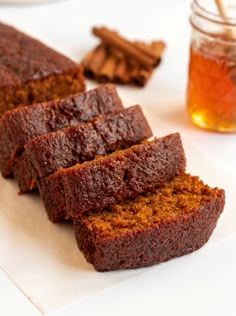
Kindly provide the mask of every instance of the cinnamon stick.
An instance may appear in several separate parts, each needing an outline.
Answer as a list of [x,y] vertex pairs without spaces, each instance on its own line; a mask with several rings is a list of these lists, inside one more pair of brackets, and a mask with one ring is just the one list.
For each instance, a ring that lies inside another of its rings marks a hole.
[[87,77],[92,79],[96,78],[98,72],[100,68],[101,68],[105,61],[107,56],[107,46],[102,43],[96,47],[95,50],[94,50],[85,56],[84,60],[81,62],[84,68],[84,72]]
[[149,44],[147,44],[143,42],[139,41],[135,41],[135,44],[141,48],[139,49],[144,49],[148,50],[152,52],[152,54],[156,56],[156,58],[160,59],[166,46],[164,42],[162,41],[153,41]]
[[163,54],[164,49],[165,51],[166,45],[163,41],[152,41],[150,45],[150,49],[152,50],[155,55],[161,57]]
[[102,43],[99,45],[92,51],[86,55],[82,62],[85,76],[96,80],[103,83],[107,82],[111,82],[123,84],[134,84],[140,86],[144,86],[152,74],[154,67],[147,66],[147,63],[140,63],[140,59],[134,58],[133,51],[131,53],[127,53],[127,46],[130,50],[130,46],[137,53],[146,59],[150,62],[150,58],[155,61],[155,67],[160,63],[165,45],[163,41],[154,41],[147,45],[146,43],[138,41],[134,42],[130,42],[120,37],[117,33],[104,28],[94,28],[93,32],[102,39]]
[[118,60],[125,59],[126,57],[126,56],[123,52],[118,49],[113,47],[109,47],[109,49],[110,53],[114,55]]
[[114,76],[114,72],[118,62],[116,56],[110,53],[107,57],[104,63],[100,69],[97,74],[97,78],[98,82],[103,83],[109,82],[113,82]]
[[115,70],[114,77],[114,82],[117,83],[122,84],[126,84],[130,82],[130,73],[128,67],[128,63],[126,59],[120,59]]
[[152,70],[147,70],[143,68],[137,67],[133,67],[132,70],[130,78],[130,83],[137,86],[142,87],[144,86],[150,76],[151,76]]
[[94,27],[92,31],[95,36],[99,37],[102,41],[104,43],[105,43],[111,47],[114,47],[121,50],[123,52],[129,57],[134,59],[139,63],[146,68],[150,68],[155,67],[158,63],[159,62],[157,57],[148,50],[144,49],[146,48],[141,48],[137,45],[136,44],[129,41],[120,36],[117,32],[113,31],[110,30],[105,27]]
[[[146,69],[142,67],[137,67],[132,69],[131,80],[133,84],[140,86],[144,86],[151,76],[153,72],[153,69]],[[150,49],[159,59],[159,64],[161,61],[161,56],[165,48],[165,46],[164,42],[160,41],[154,41],[149,45],[148,45],[142,42],[137,42],[135,43],[141,47],[145,47],[146,49]]]

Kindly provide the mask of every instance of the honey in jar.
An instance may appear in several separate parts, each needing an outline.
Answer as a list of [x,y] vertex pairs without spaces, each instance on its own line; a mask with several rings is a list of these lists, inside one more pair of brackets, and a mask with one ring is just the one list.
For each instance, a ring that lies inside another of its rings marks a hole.
[[[187,109],[193,123],[200,127],[211,130],[222,132],[236,132],[236,37],[234,40],[234,28],[236,33],[236,19],[229,19],[227,23],[220,18],[211,6],[207,9],[200,5],[200,1],[195,0],[192,7],[193,13],[190,20],[192,25],[192,36],[190,48],[190,56],[189,71],[187,93]],[[211,1],[211,5],[214,5],[214,1]],[[206,4],[208,2],[202,1]]]

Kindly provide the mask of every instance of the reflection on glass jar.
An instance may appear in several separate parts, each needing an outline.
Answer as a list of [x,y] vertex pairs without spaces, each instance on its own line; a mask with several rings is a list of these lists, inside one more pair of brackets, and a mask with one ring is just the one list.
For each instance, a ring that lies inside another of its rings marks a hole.
[[218,14],[217,9],[213,0],[194,0],[192,4],[192,14],[190,20],[192,27],[192,35],[190,49],[189,75],[187,91],[187,110],[193,122],[197,125],[203,128],[223,132],[236,132],[236,4],[235,0],[229,1],[223,1],[226,5],[228,14],[227,20],[223,20]]

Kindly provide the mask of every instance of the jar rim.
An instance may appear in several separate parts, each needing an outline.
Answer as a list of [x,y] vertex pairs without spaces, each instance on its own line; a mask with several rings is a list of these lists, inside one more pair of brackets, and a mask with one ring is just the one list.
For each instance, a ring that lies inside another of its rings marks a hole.
[[[192,10],[198,15],[202,18],[218,24],[224,25],[232,27],[236,27],[236,16],[235,18],[230,16],[228,18],[227,16],[227,21],[223,20],[220,15],[210,11],[203,7],[199,2],[199,0],[193,0],[192,5]],[[236,10],[236,5],[235,8]]]

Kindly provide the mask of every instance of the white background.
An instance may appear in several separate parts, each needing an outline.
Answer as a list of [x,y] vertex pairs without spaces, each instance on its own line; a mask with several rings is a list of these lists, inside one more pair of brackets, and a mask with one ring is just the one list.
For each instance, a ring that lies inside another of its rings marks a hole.
[[[236,289],[236,234],[235,210],[236,201],[234,190],[236,182],[236,134],[220,134],[203,131],[192,125],[185,111],[185,97],[190,29],[188,22],[190,1],[184,0],[109,1],[105,0],[96,1],[88,0],[71,0],[66,1],[49,1],[39,5],[0,5],[0,21],[14,25],[78,61],[98,42],[90,33],[92,25],[105,25],[118,30],[124,35],[131,39],[151,40],[160,38],[166,40],[167,48],[161,66],[156,70],[153,77],[145,88],[119,87],[119,92],[126,105],[140,103],[156,135],[160,136],[175,131],[181,132],[189,162],[189,169],[211,183],[225,188],[228,198],[228,205],[213,237],[210,245],[192,255],[181,258],[144,271],[130,279],[124,280],[100,292],[94,293],[77,301],[76,300],[58,310],[53,309],[40,309],[49,315],[158,315],[164,316],[181,315],[236,315],[235,293]],[[28,300],[29,294],[24,292],[12,275],[7,276],[0,264],[0,315],[39,315],[42,313]],[[6,252],[0,246],[0,256],[6,256]],[[5,180],[1,184],[0,191],[4,190]],[[88,88],[96,86],[92,83],[88,83]],[[8,256],[12,256],[10,247]]]

